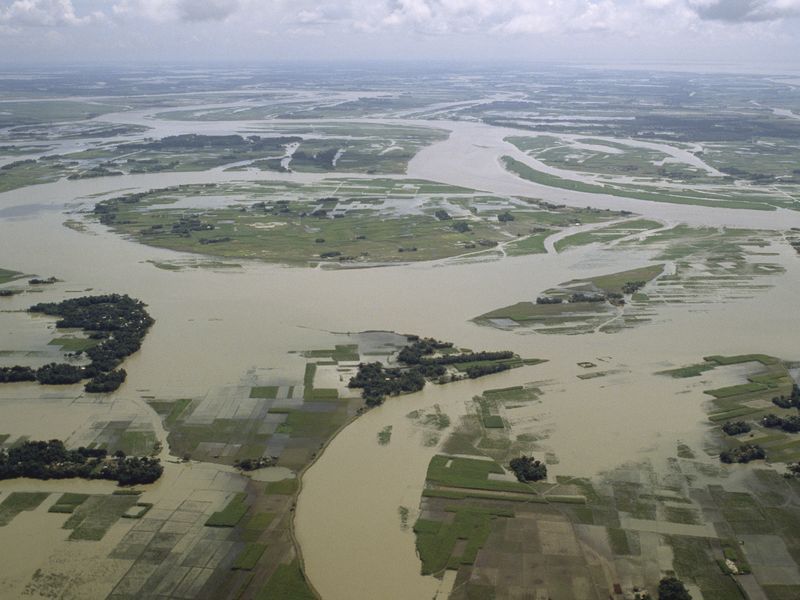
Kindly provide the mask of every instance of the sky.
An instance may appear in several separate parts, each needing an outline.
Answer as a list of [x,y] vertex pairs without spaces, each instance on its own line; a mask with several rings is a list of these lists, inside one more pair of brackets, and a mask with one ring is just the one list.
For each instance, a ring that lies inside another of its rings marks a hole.
[[379,60],[512,61],[630,64],[647,63],[704,64],[715,63],[760,65],[765,71],[778,64],[800,63],[800,0],[119,0],[0,0],[0,61],[6,64],[102,62],[140,63],[317,60]]

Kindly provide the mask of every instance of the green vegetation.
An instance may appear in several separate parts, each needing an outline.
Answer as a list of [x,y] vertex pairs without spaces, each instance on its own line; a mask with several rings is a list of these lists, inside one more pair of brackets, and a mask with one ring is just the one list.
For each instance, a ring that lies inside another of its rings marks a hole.
[[380,430],[377,435],[378,444],[384,446],[390,443],[393,426],[389,425]]
[[266,544],[256,543],[247,543],[235,560],[232,566],[232,569],[237,570],[251,570],[255,568],[259,560],[263,554],[266,548]]
[[239,523],[249,508],[249,505],[245,503],[247,499],[247,494],[243,492],[236,494],[221,511],[214,512],[206,521],[205,525],[211,527],[234,527]]
[[0,285],[4,284],[23,277],[23,274],[19,272],[0,268]]
[[620,239],[632,235],[659,228],[662,226],[660,222],[642,219],[635,219],[589,231],[582,232],[557,240],[554,246],[557,252],[562,252],[569,248],[598,242],[605,243]]
[[[460,564],[472,565],[475,561],[478,552],[485,543],[490,531],[490,521],[498,517],[513,517],[515,513],[506,509],[488,509],[476,507],[459,506],[448,508],[454,515],[452,523],[422,519],[418,519],[414,526],[417,548],[422,564],[422,575],[441,573],[445,568],[457,569]],[[453,555],[458,539],[467,541],[459,557]]]
[[267,494],[292,495],[299,489],[299,480],[296,478],[289,478],[291,479],[286,479],[276,482],[271,482],[267,483],[265,490]]
[[713,369],[715,365],[711,363],[700,363],[700,364],[662,371],[661,370],[658,374],[668,375],[675,378],[686,378],[698,376],[705,372]]
[[615,527],[607,527],[606,530],[609,543],[613,553],[622,556],[631,555],[632,553],[627,534],[626,534],[625,530]]
[[260,386],[251,388],[250,394],[250,398],[261,398],[272,399],[276,398],[279,388],[278,386]]
[[48,510],[48,512],[59,513],[73,513],[75,509],[89,498],[89,494],[71,493],[64,493]]
[[563,178],[536,170],[526,164],[505,155],[502,160],[506,169],[522,178],[544,186],[591,194],[601,194],[646,201],[727,208],[757,210],[775,210],[781,203],[769,196],[736,196],[730,197],[719,196],[714,200],[710,194],[698,191],[682,190],[673,191],[668,188],[657,188],[645,189],[641,186],[631,186],[627,184],[598,184]]
[[354,344],[349,344],[345,345],[336,345],[334,349],[305,351],[301,354],[308,358],[327,358],[337,362],[357,362],[359,359],[358,346]]
[[746,598],[733,579],[723,572],[713,557],[709,540],[704,538],[677,536],[668,536],[667,540],[672,547],[674,555],[673,563],[676,575],[684,580],[694,582],[700,589],[705,599],[716,600],[733,600]]
[[68,539],[73,540],[88,540],[97,541],[102,539],[111,527],[131,509],[137,502],[138,495],[92,495],[75,509],[63,525],[64,529],[73,530]]
[[534,490],[526,484],[510,481],[495,480],[489,479],[489,474],[506,474],[501,466],[492,460],[482,460],[436,455],[430,462],[427,473],[427,480],[431,483],[441,486],[492,491],[503,491],[527,494],[535,494]]
[[49,493],[41,492],[10,492],[0,503],[0,526],[8,525],[18,514],[24,511],[31,511],[36,509],[49,495]]
[[256,600],[271,600],[275,599],[288,600],[315,600],[315,596],[311,591],[299,566],[295,559],[289,564],[280,564],[262,589],[256,596]]

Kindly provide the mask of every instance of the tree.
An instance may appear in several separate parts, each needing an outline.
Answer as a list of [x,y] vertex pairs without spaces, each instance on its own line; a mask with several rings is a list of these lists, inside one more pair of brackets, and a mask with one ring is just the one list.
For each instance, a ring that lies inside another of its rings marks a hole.
[[683,583],[675,577],[666,577],[660,581],[658,589],[658,596],[659,600],[692,600],[692,597],[686,589]]
[[537,460],[532,456],[523,456],[510,460],[510,467],[514,472],[520,482],[537,481],[547,478],[547,469],[546,465]]

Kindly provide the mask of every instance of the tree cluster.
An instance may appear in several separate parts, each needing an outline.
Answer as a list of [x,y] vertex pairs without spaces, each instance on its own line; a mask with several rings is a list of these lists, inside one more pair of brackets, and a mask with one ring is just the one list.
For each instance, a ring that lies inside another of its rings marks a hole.
[[800,409],[800,386],[794,383],[792,389],[788,398],[784,395],[772,398],[772,402],[777,406],[786,409],[792,408],[792,407]]
[[399,361],[410,365],[419,364],[424,356],[429,356],[441,350],[451,349],[454,345],[450,342],[444,342],[431,338],[416,338],[410,340],[412,343],[402,348],[397,357]]
[[783,418],[774,414],[770,414],[762,418],[762,426],[769,428],[779,428],[788,433],[795,433],[800,432],[800,416],[793,415],[787,418]]
[[28,441],[7,450],[0,449],[0,480],[26,477],[45,480],[50,479],[82,478],[89,479],[104,479],[116,481],[121,485],[129,485],[151,483],[157,480],[164,470],[158,459],[147,457],[127,457],[121,452],[116,453],[114,457],[108,457],[105,449],[93,449],[81,447],[76,450],[67,450],[61,439],[49,441]]
[[428,365],[447,365],[486,361],[506,360],[514,357],[513,351],[483,351],[481,352],[475,352],[459,354],[453,354],[430,358],[420,358],[419,364]]
[[471,379],[479,378],[483,376],[508,370],[512,367],[507,363],[494,363],[492,364],[478,365],[470,366],[466,371],[467,376]]
[[127,374],[124,369],[117,369],[107,372],[99,373],[88,382],[85,386],[85,390],[90,393],[106,393],[114,391],[119,388],[121,384],[125,381]]
[[723,431],[727,434],[732,436],[744,433],[751,432],[751,426],[747,422],[739,420],[741,421],[729,421],[725,423],[722,427]]
[[51,363],[34,370],[30,367],[18,366],[0,368],[0,383],[22,381],[35,381],[49,385],[73,384],[85,379],[90,379],[85,388],[87,392],[110,392],[115,390],[124,382],[126,374],[123,369],[115,370],[125,358],[139,350],[141,342],[154,321],[147,312],[143,303],[126,295],[112,294],[75,298],[56,303],[41,303],[30,307],[29,312],[61,317],[56,324],[56,328],[76,328],[88,332],[91,339],[99,340],[98,344],[86,350],[85,354],[92,362],[86,366],[78,366],[65,363]]
[[498,214],[497,218],[499,222],[510,222],[515,220],[515,217],[509,212],[508,211]]
[[594,303],[597,302],[604,302],[606,299],[605,295],[593,293],[586,294],[588,293],[577,292],[570,295],[569,300],[570,303],[588,302]]
[[692,600],[692,597],[686,589],[684,584],[681,581],[674,577],[665,577],[659,582],[658,593],[658,600]]
[[543,296],[545,297],[537,297],[536,304],[540,305],[559,304],[563,304],[563,299],[556,297],[549,297]]
[[8,383],[30,381],[36,381],[36,371],[30,367],[22,366],[13,366],[11,367],[0,367],[0,383]]
[[537,481],[547,478],[547,469],[546,465],[537,460],[532,456],[526,456],[522,456],[511,460],[509,466],[520,482]]
[[[409,369],[391,368],[386,368],[379,362],[359,364],[358,373],[349,381],[348,388],[362,388],[362,395],[368,406],[376,406],[381,404],[386,396],[396,395],[418,391],[424,387],[426,381],[421,367],[413,367]],[[443,366],[440,372],[444,373]]]
[[733,463],[747,463],[754,460],[761,460],[766,458],[766,452],[763,448],[756,444],[747,444],[724,451],[720,454],[720,460],[724,463],[730,464]]
[[[442,377],[446,372],[446,365],[502,360],[513,358],[514,354],[510,351],[444,354],[446,355],[433,357],[438,351],[453,349],[453,343],[409,335],[408,339],[411,343],[402,348],[396,357],[403,366],[392,368],[385,367],[379,362],[360,364],[357,374],[350,380],[348,387],[362,389],[362,396],[369,407],[381,404],[386,396],[397,395],[421,390],[427,380]],[[511,367],[506,363],[490,363],[469,366],[466,371],[468,377],[473,378],[505,370]]]
[[631,282],[627,282],[623,284],[622,288],[622,292],[629,295],[634,293],[645,286],[647,282],[645,281],[635,281]]

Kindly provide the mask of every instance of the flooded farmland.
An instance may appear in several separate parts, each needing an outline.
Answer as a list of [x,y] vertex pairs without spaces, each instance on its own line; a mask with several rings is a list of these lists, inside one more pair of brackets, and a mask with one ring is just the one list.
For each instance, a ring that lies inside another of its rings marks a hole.
[[[593,548],[611,583],[650,587],[661,573],[680,572],[681,539],[709,539],[709,558],[728,537],[712,529],[727,497],[703,504],[698,485],[744,495],[758,492],[745,465],[721,466],[717,455],[727,446],[716,424],[728,418],[758,419],[771,408],[769,395],[792,389],[786,374],[773,386],[761,371],[778,363],[796,374],[796,300],[800,295],[800,259],[790,243],[800,212],[779,205],[766,210],[657,202],[567,189],[524,180],[503,167],[502,156],[512,156],[549,175],[566,176],[504,141],[529,130],[458,119],[445,111],[463,104],[430,102],[431,115],[261,119],[171,120],[160,108],[110,112],[95,120],[148,128],[147,139],[190,134],[228,135],[317,126],[436,128],[449,136],[426,145],[408,161],[406,175],[382,174],[389,182],[428,181],[460,187],[467,207],[439,219],[479,223],[477,213],[489,213],[492,228],[504,213],[485,198],[490,194],[545,202],[534,206],[560,228],[541,227],[542,248],[513,254],[520,232],[478,249],[465,244],[446,259],[398,261],[390,266],[339,262],[294,266],[213,252],[214,238],[206,254],[167,250],[114,232],[94,211],[95,202],[120,195],[192,184],[283,182],[307,186],[306,196],[343,177],[340,172],[251,169],[212,169],[75,178],[19,187],[0,194],[0,266],[22,274],[3,286],[20,293],[0,298],[0,368],[72,360],[57,343],[55,319],[28,314],[31,304],[97,294],[126,294],[144,301],[155,322],[138,351],[124,361],[127,379],[113,394],[88,394],[80,384],[51,386],[15,382],[0,386],[0,435],[7,446],[30,440],[63,439],[68,446],[116,449],[159,457],[165,468],[160,479],[127,495],[107,481],[10,479],[0,482],[0,501],[14,499],[0,513],[0,543],[19,550],[0,571],[0,596],[87,598],[174,597],[265,597],[279,576],[295,577],[322,599],[457,598],[471,585],[498,588],[498,597],[519,597],[522,589],[558,590],[557,583],[520,583],[511,592],[483,571],[502,549],[497,521],[522,519],[557,547],[564,522],[575,525],[575,548]],[[501,497],[472,563],[454,548],[448,568],[424,575],[427,556],[419,541],[419,521],[456,522],[462,501],[471,511],[490,510],[460,484],[438,490],[431,465],[436,458],[497,461],[494,481],[515,483],[506,459],[518,450],[546,460],[547,476],[533,494],[515,513],[513,500]],[[452,342],[459,353],[504,350],[529,361],[484,377],[457,377],[365,410],[360,391],[347,386],[361,362],[383,361],[394,366],[407,334]],[[490,326],[479,316],[540,298],[571,281],[592,281],[656,264],[666,265],[663,273],[640,285],[609,313],[616,326],[577,331],[581,312],[559,316],[562,331],[543,334],[525,325],[526,315]],[[791,569],[792,542],[771,531],[733,529],[735,534],[774,537],[751,539],[753,547],[782,548],[790,563],[779,576],[755,565],[752,586],[800,586],[800,574]],[[175,219],[259,200],[235,195],[185,198],[166,205]],[[561,206],[618,211],[605,223],[568,222]],[[596,598],[605,581],[588,562],[585,586],[552,597]],[[626,232],[605,243],[595,232],[634,219],[653,220],[653,230]],[[756,354],[767,358],[714,363],[691,377],[664,375],[715,356],[738,357]],[[702,170],[717,171],[684,148],[652,141],[649,145]],[[793,439],[772,440],[783,458],[760,469],[781,474],[795,451]],[[572,480],[596,484],[597,498],[614,497],[611,521],[600,521],[597,499]],[[623,505],[622,483],[635,486],[647,509]],[[386,221],[404,217],[403,199],[388,192]],[[242,109],[238,102],[208,104],[198,99],[180,110]],[[68,512],[52,510],[68,494],[87,496]],[[530,397],[504,400],[501,391],[535,388]],[[683,502],[697,513],[684,523],[673,517]],[[415,239],[403,233],[389,242],[405,251]],[[698,575],[690,585],[700,595],[711,586]],[[253,472],[241,467],[243,459],[265,461]],[[376,176],[347,172],[348,184]],[[319,225],[303,214],[303,226],[315,233]],[[26,283],[33,277],[58,279],[45,285]],[[622,539],[640,550],[611,548]],[[797,193],[775,184],[774,196]],[[238,502],[248,507],[229,524]],[[499,418],[486,427],[482,410]],[[289,212],[299,197],[280,200]],[[570,239],[575,245],[559,252],[559,242]],[[730,391],[742,384],[753,397]],[[488,390],[500,399],[482,404]],[[523,214],[521,200],[507,210]],[[560,554],[542,541],[547,556]]]

